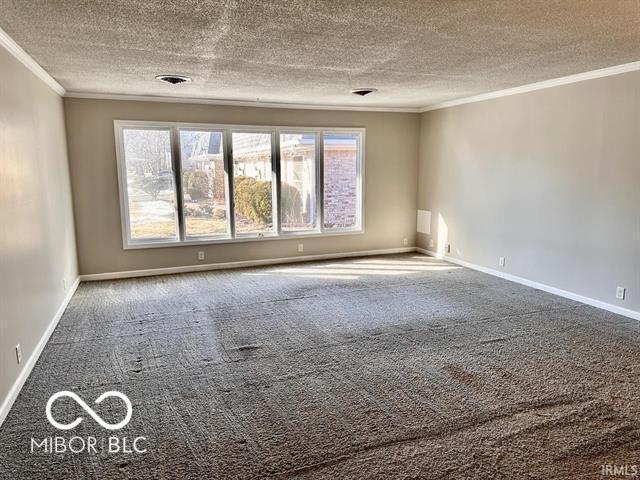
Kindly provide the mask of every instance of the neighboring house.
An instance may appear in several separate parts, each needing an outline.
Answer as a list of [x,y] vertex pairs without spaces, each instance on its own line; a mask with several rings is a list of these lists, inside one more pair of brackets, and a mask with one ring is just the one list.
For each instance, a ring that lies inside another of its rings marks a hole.
[[[356,221],[357,203],[357,191],[353,179],[357,174],[357,146],[352,135],[332,135],[324,139],[324,175],[326,187],[324,193],[324,212],[325,224],[333,226],[351,225]],[[315,216],[315,187],[310,179],[315,179],[315,136],[311,135],[289,136],[288,141],[280,143],[281,159],[281,178],[299,191],[302,202],[302,219],[305,223]],[[221,138],[217,133],[207,136],[202,134],[188,149],[192,151],[183,152],[183,165],[186,170],[198,170],[206,172],[211,177],[213,198],[224,198],[224,165]],[[272,179],[271,150],[265,148],[264,142],[256,142],[259,137],[243,136],[234,140],[234,176],[246,176],[265,181]],[[199,154],[191,154],[198,151],[203,152]]]

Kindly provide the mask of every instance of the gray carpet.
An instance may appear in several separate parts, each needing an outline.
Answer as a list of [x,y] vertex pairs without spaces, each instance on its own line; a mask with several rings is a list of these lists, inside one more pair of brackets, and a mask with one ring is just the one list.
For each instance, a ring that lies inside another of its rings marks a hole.
[[[601,464],[640,464],[640,323],[552,295],[415,254],[81,284],[0,431],[0,479],[78,479],[341,478],[512,479],[519,478],[570,479],[600,478]],[[59,399],[52,410],[58,421],[68,422],[84,414],[85,420],[70,432],[59,432],[48,423],[43,412],[49,396],[62,389],[75,391],[104,419],[115,424],[123,415],[123,405],[115,398],[96,406],[93,401],[106,390],[120,390],[133,402],[133,418],[117,436],[147,436],[146,454],[30,454],[30,439],[56,435],[109,436],[71,399]]]

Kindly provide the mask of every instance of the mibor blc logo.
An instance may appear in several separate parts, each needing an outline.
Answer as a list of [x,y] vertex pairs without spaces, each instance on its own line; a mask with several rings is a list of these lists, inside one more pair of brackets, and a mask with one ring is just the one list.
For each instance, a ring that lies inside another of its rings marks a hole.
[[[140,453],[145,453],[144,443],[148,440],[142,436],[135,437],[115,436],[111,435],[107,437],[83,436],[53,436],[38,440],[31,437],[31,453],[87,453],[91,454],[104,453],[119,453],[123,454]],[[124,417],[121,421],[112,424],[107,422],[102,418],[80,397],[76,393],[69,391],[59,391],[50,397],[46,405],[45,411],[48,421],[56,428],[63,431],[72,430],[85,420],[84,416],[79,416],[69,423],[60,423],[52,416],[52,408],[55,402],[64,397],[70,398],[78,405],[101,427],[110,431],[122,429],[130,422],[133,412],[132,403],[126,395],[117,391],[108,391],[100,395],[93,403],[99,404],[108,398],[115,397],[122,401],[126,409]]]
[[125,417],[122,421],[116,424],[110,424],[106,422],[77,395],[73,392],[67,391],[59,391],[50,397],[46,406],[46,415],[49,422],[55,427],[61,430],[71,430],[83,421],[83,417],[79,417],[69,424],[61,424],[54,419],[51,413],[51,407],[56,400],[61,397],[68,397],[72,399],[78,404],[102,427],[109,430],[119,430],[128,424],[132,415],[132,405],[128,397],[122,393],[117,391],[108,391],[99,396],[94,402],[99,405],[104,399],[112,397],[120,398],[125,404],[127,409]]

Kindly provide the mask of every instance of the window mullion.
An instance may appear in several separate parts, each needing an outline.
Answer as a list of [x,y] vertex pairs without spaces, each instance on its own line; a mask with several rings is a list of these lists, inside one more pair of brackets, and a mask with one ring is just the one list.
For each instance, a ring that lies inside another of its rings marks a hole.
[[184,200],[182,180],[181,154],[179,129],[175,127],[171,129],[171,143],[172,161],[176,195],[176,203],[178,220],[179,238],[181,242],[185,241],[185,231],[184,206],[183,204]]
[[318,143],[317,157],[318,169],[317,167],[318,177],[317,195],[318,197],[318,213],[319,231],[324,234],[324,132],[320,131],[318,135],[319,138]]
[[363,153],[363,149],[365,148],[363,135],[360,131],[358,134],[357,161],[357,179],[358,183],[357,214],[357,229],[360,230],[364,227],[364,176]]
[[230,129],[224,129],[223,140],[224,153],[223,153],[225,173],[225,184],[227,200],[228,215],[227,223],[229,236],[233,239],[236,238],[235,223],[234,189],[233,180],[233,157],[232,134]]
[[272,214],[274,215],[275,229],[277,235],[280,236],[282,233],[282,220],[281,197],[281,172],[280,149],[280,131],[272,132],[272,163],[273,177],[275,180],[275,187],[273,190],[273,200],[274,204],[272,210]]

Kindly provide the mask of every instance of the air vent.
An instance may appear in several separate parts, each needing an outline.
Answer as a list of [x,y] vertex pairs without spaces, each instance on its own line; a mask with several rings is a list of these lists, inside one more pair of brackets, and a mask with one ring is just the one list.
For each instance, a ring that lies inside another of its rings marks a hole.
[[361,96],[365,96],[372,93],[377,92],[378,90],[374,88],[357,88],[352,90],[351,89],[351,93]]
[[181,75],[160,75],[156,76],[157,81],[158,80],[168,84],[175,85],[190,82],[193,80],[190,77]]

